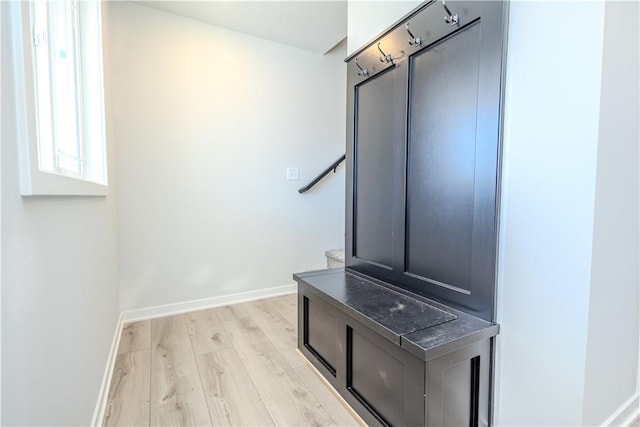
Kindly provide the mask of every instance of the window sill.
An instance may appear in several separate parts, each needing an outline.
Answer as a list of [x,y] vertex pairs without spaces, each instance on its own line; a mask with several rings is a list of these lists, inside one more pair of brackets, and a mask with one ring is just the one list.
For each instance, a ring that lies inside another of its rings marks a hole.
[[22,196],[106,196],[108,188],[106,185],[45,172],[37,170],[30,173],[28,177],[23,176],[21,182],[21,192]]
[[[20,181],[21,196],[106,196],[108,191],[106,183],[106,164],[99,169],[104,171],[104,184],[47,172],[40,170],[38,160],[36,104],[33,98],[35,91],[33,66],[33,59],[29,2],[19,3],[11,3],[9,11],[11,26],[12,51],[15,83],[15,101],[17,117],[16,122],[18,137]],[[105,129],[101,120],[98,124],[102,133]],[[101,62],[97,69],[102,70]],[[106,145],[103,149],[106,157]],[[98,111],[101,116],[104,111]]]

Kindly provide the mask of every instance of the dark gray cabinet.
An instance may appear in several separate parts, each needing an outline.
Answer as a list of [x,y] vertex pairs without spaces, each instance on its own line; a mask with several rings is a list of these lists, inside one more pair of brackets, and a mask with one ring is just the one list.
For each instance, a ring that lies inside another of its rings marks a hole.
[[[502,69],[506,3],[490,1],[450,1],[446,7],[458,14],[458,24],[451,26],[444,21],[445,11],[441,2],[432,2],[407,18],[371,44],[348,58],[348,88],[346,264],[350,269],[397,284],[410,291],[440,301],[488,320],[494,317],[495,273],[502,86]],[[408,45],[407,22],[413,35],[421,37],[421,46]],[[382,61],[379,48],[394,58],[391,62]],[[364,76],[360,68],[368,70]]]
[[501,117],[507,2],[492,1],[453,1],[428,1],[347,59],[348,81],[347,138],[347,175],[345,269],[293,275],[299,284],[299,348],[367,423],[385,425],[475,426],[491,424],[492,342],[499,329],[495,322],[495,304]]
[[419,426],[489,426],[490,373],[492,337],[498,333],[498,325],[475,317],[430,300],[405,294],[379,283],[341,269],[295,274],[298,285],[298,348],[368,425]]

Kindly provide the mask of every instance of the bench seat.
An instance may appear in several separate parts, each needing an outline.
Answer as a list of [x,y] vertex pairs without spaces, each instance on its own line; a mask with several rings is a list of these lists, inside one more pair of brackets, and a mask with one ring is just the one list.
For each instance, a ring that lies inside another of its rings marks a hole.
[[491,339],[499,332],[499,326],[436,302],[381,282],[340,269],[295,274],[294,278],[298,283],[298,346],[301,351],[336,390],[369,425],[488,425],[490,354]]

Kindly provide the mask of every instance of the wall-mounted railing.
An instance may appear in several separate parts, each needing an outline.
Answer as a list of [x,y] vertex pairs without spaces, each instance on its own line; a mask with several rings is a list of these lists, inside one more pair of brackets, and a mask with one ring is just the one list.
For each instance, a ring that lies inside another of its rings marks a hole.
[[337,168],[346,158],[346,154],[343,154],[342,156],[321,173],[315,178],[306,186],[297,191],[302,194],[306,192],[312,188],[319,182],[328,174],[333,170],[334,174],[336,172]]

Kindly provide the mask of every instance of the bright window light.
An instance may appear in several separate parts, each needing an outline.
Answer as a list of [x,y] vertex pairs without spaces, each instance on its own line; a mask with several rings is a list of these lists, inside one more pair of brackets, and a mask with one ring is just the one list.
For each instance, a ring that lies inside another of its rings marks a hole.
[[[100,0],[32,0],[20,5],[14,37],[21,37],[20,43],[14,45],[16,59],[24,74],[24,90],[22,94],[25,107],[24,133],[21,167],[29,170],[21,171],[23,188],[23,195],[105,195],[107,182],[104,113],[101,22]],[[97,184],[102,187],[91,188],[89,184]]]

